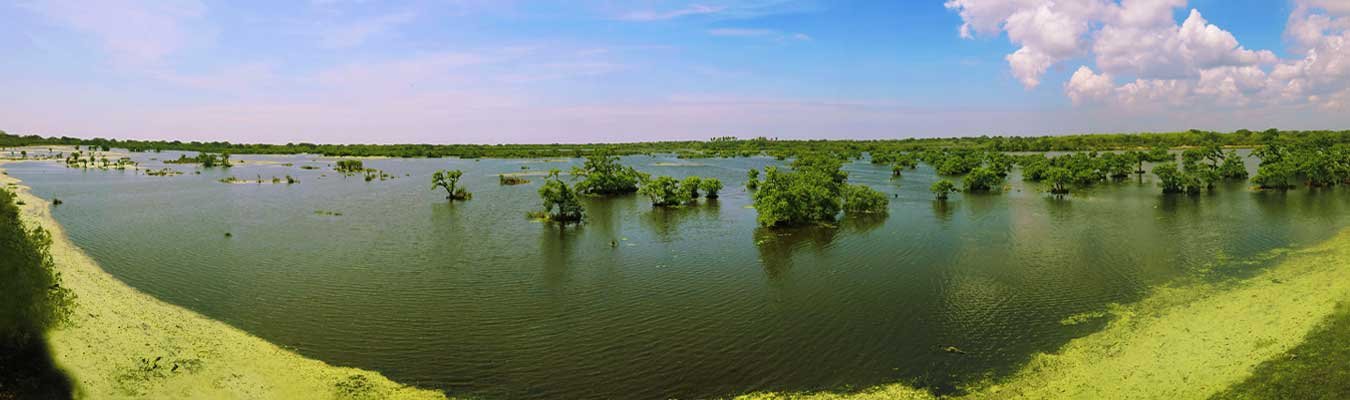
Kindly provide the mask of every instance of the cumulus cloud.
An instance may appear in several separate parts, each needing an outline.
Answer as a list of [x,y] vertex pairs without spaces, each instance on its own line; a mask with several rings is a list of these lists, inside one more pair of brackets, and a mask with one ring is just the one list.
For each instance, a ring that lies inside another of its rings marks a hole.
[[[1009,41],[1020,47],[1006,57],[1010,71],[1028,90],[1037,86],[1048,69],[1072,59],[1092,59],[1096,67],[1080,66],[1063,86],[1065,95],[1076,105],[1103,104],[1140,109],[1247,108],[1265,106],[1310,105],[1334,109],[1345,108],[1350,100],[1350,2],[1335,0],[1296,0],[1284,34],[1297,57],[1282,60],[1271,51],[1246,49],[1233,34],[1206,20],[1200,10],[1192,9],[1179,25],[1172,16],[1175,10],[1187,6],[1186,0],[1089,0],[1072,2],[1049,0],[948,0],[944,5],[962,16],[961,37],[1008,35]],[[1128,80],[1118,84],[1116,79],[1123,77]]]

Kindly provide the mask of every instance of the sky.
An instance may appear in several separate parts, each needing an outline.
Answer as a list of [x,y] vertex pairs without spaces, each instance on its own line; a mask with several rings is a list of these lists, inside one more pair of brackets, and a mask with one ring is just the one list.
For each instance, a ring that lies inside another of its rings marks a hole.
[[11,133],[90,137],[278,143],[558,143],[702,140],[717,136],[861,139],[1235,129],[1350,129],[1350,0],[944,0],[824,1],[802,0],[531,0],[297,0],[293,1],[135,0],[14,0],[0,5],[0,128]]

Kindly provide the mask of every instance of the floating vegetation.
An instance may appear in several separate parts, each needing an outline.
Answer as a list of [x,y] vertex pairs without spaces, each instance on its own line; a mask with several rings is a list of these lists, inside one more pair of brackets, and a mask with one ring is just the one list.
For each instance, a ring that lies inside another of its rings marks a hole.
[[182,175],[183,172],[167,168],[156,170],[146,170],[145,174],[149,176],[173,176]]
[[299,167],[299,168],[303,170],[316,170],[320,168],[318,166],[308,165],[303,165]]
[[194,157],[189,157],[185,155],[180,155],[178,159],[174,160],[164,160],[163,162],[167,164],[199,164],[205,168],[210,168],[217,167],[228,168],[232,166],[229,153],[216,154],[206,153],[201,153]]
[[364,163],[360,160],[337,160],[335,170],[341,173],[348,174],[353,174],[361,172],[365,170]]
[[219,182],[229,184],[258,184],[260,185],[265,183],[276,184],[286,183],[287,185],[298,184],[299,180],[287,175],[284,179],[274,176],[269,180],[264,179],[260,175],[254,180],[249,180],[243,179],[233,176],[229,176],[218,180]]
[[517,175],[513,175],[499,174],[499,185],[514,185],[527,184],[531,182],[529,180]]
[[1090,311],[1071,315],[1058,322],[1064,326],[1072,326],[1107,317],[1109,314],[1105,311]]
[[341,212],[329,210],[317,210],[314,212],[316,215],[331,216],[343,216],[343,213]]

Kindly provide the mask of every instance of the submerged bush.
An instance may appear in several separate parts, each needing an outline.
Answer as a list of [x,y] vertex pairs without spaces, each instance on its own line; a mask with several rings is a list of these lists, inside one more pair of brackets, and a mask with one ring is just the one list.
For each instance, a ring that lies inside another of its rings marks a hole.
[[560,172],[555,169],[548,174],[544,183],[538,192],[543,202],[543,210],[538,212],[530,213],[531,217],[542,219],[549,221],[564,223],[580,222],[584,217],[584,209],[580,203],[578,195],[575,190],[560,178]]
[[607,150],[597,150],[594,154],[588,155],[583,167],[574,167],[572,175],[583,177],[581,182],[576,183],[576,190],[580,193],[598,195],[609,195],[630,193],[637,192],[640,181],[647,179],[645,175],[628,166],[624,166],[618,163],[619,157],[612,155]]
[[996,171],[988,167],[979,167],[972,170],[964,179],[964,189],[968,192],[985,192],[992,191],[1002,185],[1003,177]]
[[843,192],[844,200],[844,209],[846,213],[853,214],[865,214],[886,213],[888,210],[889,198],[883,193],[865,185],[855,184],[846,185]]
[[723,186],[722,182],[715,178],[705,178],[701,181],[700,188],[704,192],[704,197],[710,199],[714,199],[719,197],[719,193]]
[[945,200],[949,198],[949,194],[956,191],[955,184],[949,180],[945,179],[940,179],[930,186],[930,190],[938,200]]
[[662,176],[649,180],[643,184],[638,193],[650,197],[653,206],[674,206],[683,204],[692,200],[687,191],[681,188],[681,183],[672,177],[666,176]]

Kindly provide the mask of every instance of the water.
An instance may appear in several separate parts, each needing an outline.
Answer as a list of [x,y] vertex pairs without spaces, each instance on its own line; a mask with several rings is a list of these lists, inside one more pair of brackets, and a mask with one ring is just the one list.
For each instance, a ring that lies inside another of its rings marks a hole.
[[[845,219],[836,226],[773,231],[757,228],[744,183],[744,170],[780,163],[768,158],[692,160],[645,156],[625,157],[622,162],[653,174],[715,176],[728,185],[718,200],[680,209],[654,209],[640,196],[586,200],[589,223],[568,230],[528,220],[523,214],[538,207],[539,176],[525,186],[498,186],[496,173],[568,169],[579,160],[367,160],[365,164],[397,176],[384,182],[342,177],[314,156],[247,156],[245,165],[173,177],[150,177],[129,172],[68,169],[52,163],[22,163],[5,166],[41,196],[65,201],[53,212],[75,241],[111,273],[135,287],[329,363],[377,370],[401,382],[489,398],[705,398],[757,391],[837,390],[904,381],[947,393],[963,382],[1010,373],[1036,351],[1053,351],[1070,339],[1102,328],[1102,319],[1068,327],[1059,322],[1068,316],[1138,299],[1152,286],[1185,278],[1219,279],[1260,267],[1246,264],[1273,249],[1317,243],[1346,225],[1350,194],[1337,190],[1256,193],[1236,183],[1199,197],[1163,196],[1149,177],[1106,185],[1059,200],[1041,193],[1038,185],[1011,179],[1011,190],[1001,195],[956,195],[946,203],[934,202],[927,187],[938,178],[925,166],[892,180],[888,168],[855,162],[846,166],[852,180],[893,195],[888,218]],[[473,201],[448,205],[442,192],[430,190],[429,177],[435,169],[462,169]],[[265,178],[290,174],[302,180],[298,185],[221,184],[220,177]],[[179,153],[133,155],[151,168]],[[940,349],[951,344],[969,353],[955,356]]]

